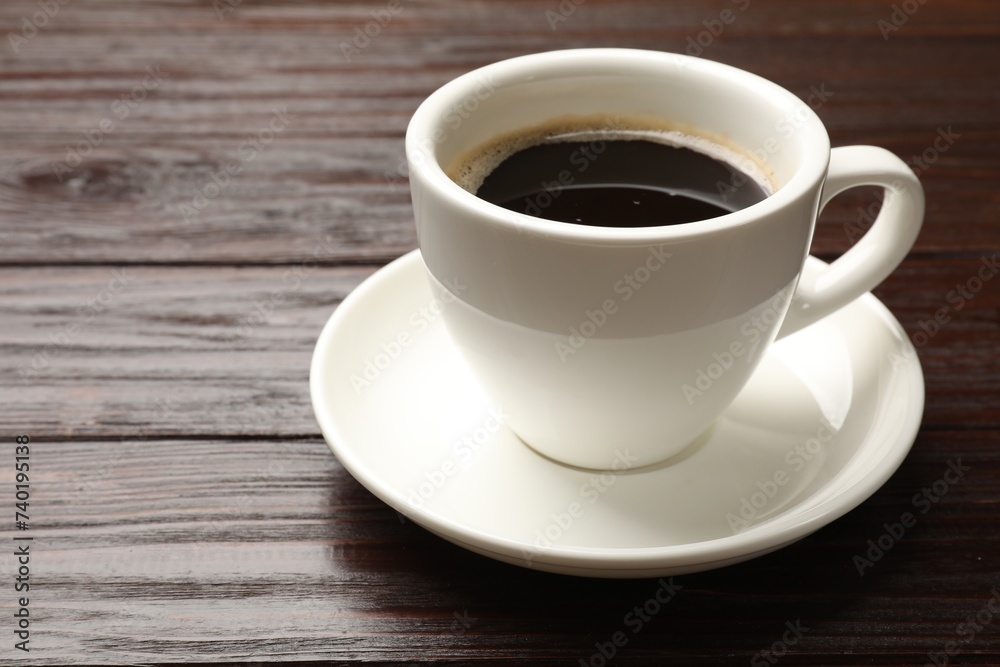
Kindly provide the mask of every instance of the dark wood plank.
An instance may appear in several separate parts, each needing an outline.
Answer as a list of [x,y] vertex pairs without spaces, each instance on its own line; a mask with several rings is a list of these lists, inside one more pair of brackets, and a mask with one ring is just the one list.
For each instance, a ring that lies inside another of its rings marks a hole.
[[[52,437],[115,437],[139,431],[148,436],[203,436],[318,435],[308,396],[308,368],[318,332],[343,297],[374,269],[366,267],[319,268],[297,265],[288,267],[116,267],[0,269],[0,375],[10,379],[0,387],[0,403],[9,409],[5,421],[10,427]],[[956,290],[976,277],[982,258],[942,260],[908,260],[877,292],[910,333],[925,371],[928,395],[924,423],[929,427],[1000,427],[1000,282],[988,282],[967,299]],[[125,285],[114,293],[116,275],[121,275]],[[936,315],[943,323],[930,337]]]
[[[315,239],[332,238],[323,261],[357,260],[382,261],[415,246],[405,173],[400,173],[403,133],[409,116],[424,97],[451,77],[487,62],[528,52],[575,46],[621,46],[693,52],[706,22],[734,4],[648,6],[637,2],[588,2],[551,27],[545,12],[558,11],[558,3],[517,2],[409,4],[349,63],[340,50],[376,11],[364,3],[244,3],[220,19],[209,2],[189,0],[147,5],[133,13],[111,0],[73,1],[15,55],[11,48],[0,50],[0,132],[5,144],[0,171],[0,261],[21,263],[145,261],[295,262],[311,254]],[[701,53],[772,78],[807,99],[824,90],[816,105],[837,144],[870,143],[886,146],[914,164],[922,174],[931,202],[926,229],[916,248],[923,252],[968,252],[995,232],[996,183],[1000,175],[1000,130],[991,64],[1000,56],[998,7],[984,2],[928,3],[885,41],[877,24],[892,15],[892,7],[860,2],[819,2],[802,11],[794,3],[755,1]],[[216,193],[211,176],[240,155],[240,143],[263,130],[281,108],[288,123],[199,211],[200,195]],[[947,127],[958,137],[926,168],[920,157]],[[35,4],[13,3],[0,7],[0,20],[13,27]],[[830,211],[841,227],[855,219],[853,206]],[[825,253],[841,236],[819,235],[818,248]],[[142,90],[148,66],[161,73]],[[115,124],[111,132],[100,131],[104,119]]]
[[8,424],[34,432],[63,436],[142,434],[227,435],[238,436],[318,434],[308,396],[308,366],[318,333],[339,301],[373,270],[366,267],[330,269],[306,264],[283,267],[177,267],[25,268],[1,270],[0,311],[4,324],[0,339],[0,374],[9,379],[0,390]]
[[[398,516],[352,480],[320,440],[136,440],[33,443],[32,563],[38,580],[31,590],[38,648],[17,664],[84,664],[265,659],[399,661],[503,659],[535,664],[579,664],[621,630],[630,638],[619,658],[635,664],[712,664],[736,658],[745,663],[780,639],[788,621],[809,629],[790,651],[789,664],[819,664],[836,655],[849,655],[852,664],[919,664],[956,635],[956,627],[985,606],[998,582],[996,512],[1000,491],[1000,457],[995,446],[999,431],[924,433],[902,468],[879,493],[847,516],[783,552],[722,570],[674,578],[684,588],[637,632],[623,617],[656,594],[657,580],[605,581],[554,576],[499,563],[454,547]],[[907,510],[919,518],[861,577],[854,561]],[[964,663],[983,663],[1000,658],[1000,624],[992,623],[961,647]],[[970,468],[925,515],[913,504],[913,496],[942,477],[951,460]],[[12,558],[1,558],[0,576],[12,577]]]

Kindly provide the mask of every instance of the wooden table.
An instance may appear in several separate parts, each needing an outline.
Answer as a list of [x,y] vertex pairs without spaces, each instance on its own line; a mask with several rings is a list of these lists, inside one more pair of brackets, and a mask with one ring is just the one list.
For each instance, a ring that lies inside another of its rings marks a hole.
[[[539,573],[473,555],[400,518],[347,474],[321,437],[308,400],[307,367],[320,328],[343,297],[381,265],[416,246],[406,179],[398,172],[406,121],[425,95],[462,72],[505,57],[563,47],[618,46],[693,52],[767,76],[816,105],[836,145],[875,143],[893,150],[918,170],[929,199],[925,227],[909,259],[876,292],[914,337],[936,317],[944,322],[917,347],[927,380],[927,408],[914,449],[892,480],[858,509],[790,548],[744,564],[674,579],[684,587],[610,662],[624,664],[923,664],[929,660],[1000,664],[1000,616],[989,610],[1000,591],[1000,280],[959,301],[950,292],[996,258],[1000,199],[1000,6],[985,0],[639,2],[635,0],[298,2],[293,0],[177,0],[137,3],[108,0],[18,0],[0,4],[4,40],[0,52],[0,362],[3,449],[0,494],[7,508],[0,535],[0,664],[205,663],[366,661],[603,664],[598,647],[623,628],[623,616],[656,593],[657,581],[589,580]],[[958,460],[969,470],[862,578],[852,561]],[[863,189],[837,199],[822,216],[812,252],[829,260],[851,245],[874,193]],[[15,436],[30,435],[29,529],[15,531]],[[13,546],[30,544],[30,594],[14,592],[19,565]],[[15,649],[20,597],[28,597],[30,653]]]

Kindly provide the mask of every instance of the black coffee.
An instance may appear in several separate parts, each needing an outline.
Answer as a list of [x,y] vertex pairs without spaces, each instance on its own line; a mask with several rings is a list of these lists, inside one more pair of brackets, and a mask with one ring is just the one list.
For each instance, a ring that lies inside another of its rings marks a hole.
[[561,141],[540,143],[515,152],[501,161],[482,181],[475,194],[485,200],[513,211],[537,217],[578,224],[609,227],[643,227],[682,224],[721,216],[762,201],[769,195],[756,180],[725,162],[690,148],[674,146],[647,139],[611,139],[591,141]]

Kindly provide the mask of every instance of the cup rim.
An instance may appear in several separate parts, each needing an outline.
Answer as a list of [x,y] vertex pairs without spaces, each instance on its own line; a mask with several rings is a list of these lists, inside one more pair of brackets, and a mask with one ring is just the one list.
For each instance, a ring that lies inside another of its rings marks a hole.
[[[419,176],[425,185],[466,213],[503,228],[515,228],[518,233],[534,234],[571,241],[631,245],[718,234],[775,213],[792,203],[810,195],[826,175],[830,157],[830,140],[825,127],[813,109],[790,91],[763,77],[729,65],[679,53],[625,48],[581,48],[534,53],[499,61],[465,73],[438,88],[419,105],[407,127],[405,145],[411,182]],[[496,80],[521,82],[537,79],[539,70],[554,78],[561,68],[568,75],[592,68],[596,72],[640,64],[674,70],[688,67],[703,70],[717,79],[753,89],[776,105],[804,114],[801,132],[802,158],[792,177],[767,198],[748,207],[717,217],[682,224],[644,227],[607,227],[575,224],[517,213],[481,199],[458,185],[447,175],[434,154],[427,155],[428,140],[436,146],[433,137],[456,100],[465,99],[487,81]],[[414,154],[422,155],[423,160],[414,160]]]

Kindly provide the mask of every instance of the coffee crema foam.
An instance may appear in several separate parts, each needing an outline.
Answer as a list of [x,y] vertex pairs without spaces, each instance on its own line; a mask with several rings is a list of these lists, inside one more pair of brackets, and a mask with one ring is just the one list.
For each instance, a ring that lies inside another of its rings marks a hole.
[[652,141],[679,148],[686,148],[705,155],[726,164],[754,180],[769,197],[777,190],[775,176],[767,166],[761,164],[740,147],[723,145],[724,141],[710,139],[687,127],[680,129],[664,119],[631,118],[603,115],[589,116],[564,116],[533,127],[517,130],[492,139],[462,154],[444,170],[450,179],[468,192],[475,194],[489,175],[505,160],[520,151],[536,145],[548,143],[638,140]]

